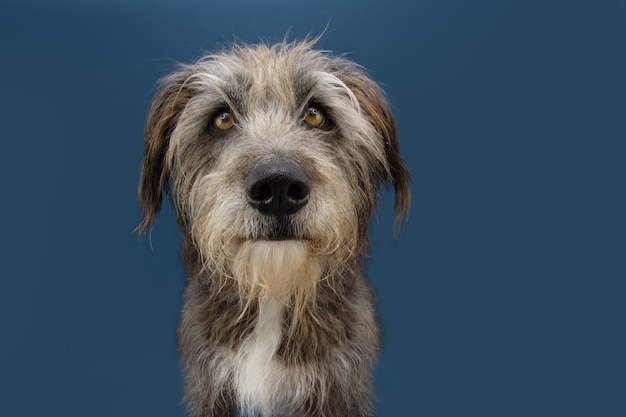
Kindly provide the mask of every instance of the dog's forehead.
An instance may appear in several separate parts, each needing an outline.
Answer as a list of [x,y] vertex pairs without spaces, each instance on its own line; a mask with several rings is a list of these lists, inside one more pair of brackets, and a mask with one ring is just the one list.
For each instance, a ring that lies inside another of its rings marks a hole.
[[233,51],[211,56],[198,70],[204,73],[200,76],[208,81],[207,88],[218,88],[233,107],[241,110],[251,106],[260,107],[270,104],[278,104],[290,108],[301,106],[311,99],[312,94],[323,94],[332,90],[332,86],[347,89],[339,79],[339,68],[336,60],[317,50],[295,48],[282,50],[261,46],[237,49]]

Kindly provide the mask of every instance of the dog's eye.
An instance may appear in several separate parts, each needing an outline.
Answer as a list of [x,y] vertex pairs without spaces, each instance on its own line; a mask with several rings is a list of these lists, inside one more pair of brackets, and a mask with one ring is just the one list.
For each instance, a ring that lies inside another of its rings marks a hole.
[[232,115],[229,111],[222,111],[217,114],[213,120],[213,126],[219,130],[225,131],[231,129],[234,125],[234,119]]
[[324,115],[318,107],[313,106],[309,106],[305,111],[304,116],[304,121],[310,126],[315,127],[319,127],[323,125],[326,119]]

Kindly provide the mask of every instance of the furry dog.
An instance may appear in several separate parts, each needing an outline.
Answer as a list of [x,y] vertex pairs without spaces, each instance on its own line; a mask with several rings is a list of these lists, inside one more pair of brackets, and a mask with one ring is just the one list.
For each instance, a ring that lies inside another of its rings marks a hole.
[[145,232],[153,226],[165,193],[173,203],[183,238],[182,252],[188,279],[178,337],[181,357],[186,374],[184,397],[190,417],[256,416],[269,417],[360,417],[372,415],[372,369],[380,342],[372,290],[363,272],[368,246],[368,228],[381,185],[394,187],[396,226],[406,217],[410,204],[410,175],[400,154],[395,123],[382,91],[356,63],[313,49],[313,40],[272,45],[234,46],[227,51],[206,56],[193,64],[183,65],[163,80],[150,108],[145,129],[145,149],[138,197],[144,216],[138,230]]

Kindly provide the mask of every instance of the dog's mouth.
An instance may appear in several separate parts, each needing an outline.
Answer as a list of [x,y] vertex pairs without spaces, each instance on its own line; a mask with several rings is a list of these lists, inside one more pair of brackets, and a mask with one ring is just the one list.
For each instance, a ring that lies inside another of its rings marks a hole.
[[291,235],[268,235],[266,236],[255,236],[243,237],[239,238],[239,243],[250,242],[261,242],[265,241],[269,242],[292,241],[306,241],[310,239],[304,237],[300,237]]
[[280,241],[289,240],[302,240],[302,238],[294,234],[292,230],[284,230],[280,229],[268,234],[265,238],[260,240]]
[[311,240],[307,233],[299,232],[288,222],[276,222],[278,223],[267,229],[251,235],[239,238],[241,242],[248,241],[277,241],[300,240]]

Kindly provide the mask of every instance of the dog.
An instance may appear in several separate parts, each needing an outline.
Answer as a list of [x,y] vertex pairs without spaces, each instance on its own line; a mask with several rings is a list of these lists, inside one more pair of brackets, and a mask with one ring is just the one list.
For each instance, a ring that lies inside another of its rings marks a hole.
[[185,374],[183,398],[189,417],[261,416],[266,417],[361,417],[373,415],[373,369],[380,343],[373,290],[363,271],[369,243],[369,226],[382,186],[395,188],[395,224],[398,228],[406,221],[411,201],[410,187],[411,177],[400,152],[395,121],[382,89],[354,61],[315,49],[316,39],[273,44],[237,45],[181,66],[162,80],[148,112],[144,136],[144,151],[138,196],[143,215],[139,233],[151,231],[165,195],[172,202],[182,236],[182,254],[188,279],[178,332],[179,349]]

